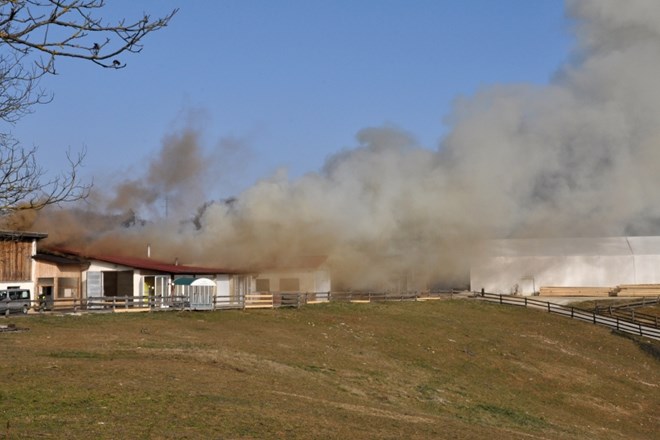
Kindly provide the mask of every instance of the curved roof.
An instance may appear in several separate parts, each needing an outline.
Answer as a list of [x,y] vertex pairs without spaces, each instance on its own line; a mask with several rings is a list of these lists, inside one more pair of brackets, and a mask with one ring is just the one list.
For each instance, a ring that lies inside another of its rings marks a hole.
[[180,277],[174,280],[173,284],[179,286],[210,286],[212,287],[217,286],[213,280],[206,278]]
[[490,240],[477,250],[481,254],[489,256],[611,256],[634,255],[660,255],[660,236],[646,236],[644,237],[597,237],[563,238],[506,239]]
[[208,286],[212,287],[216,285],[214,281],[207,278],[197,278],[190,284],[193,286]]

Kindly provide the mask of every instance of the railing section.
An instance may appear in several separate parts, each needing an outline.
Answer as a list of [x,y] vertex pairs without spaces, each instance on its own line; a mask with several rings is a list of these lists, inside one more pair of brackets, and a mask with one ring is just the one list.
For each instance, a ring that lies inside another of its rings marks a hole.
[[483,299],[505,305],[511,305],[537,308],[542,309],[548,312],[600,325],[623,332],[653,339],[660,340],[660,329],[637,322],[632,322],[616,317],[604,316],[593,311],[591,312],[573,307],[561,305],[539,300],[534,298],[486,293],[480,293],[479,296]]

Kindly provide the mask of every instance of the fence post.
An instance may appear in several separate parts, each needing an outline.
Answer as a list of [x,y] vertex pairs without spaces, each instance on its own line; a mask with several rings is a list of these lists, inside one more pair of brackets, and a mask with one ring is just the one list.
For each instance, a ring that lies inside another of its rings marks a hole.
[[113,313],[116,309],[116,299],[117,298],[113,297],[112,302],[112,307]]
[[571,318],[574,318],[574,307],[571,307]]

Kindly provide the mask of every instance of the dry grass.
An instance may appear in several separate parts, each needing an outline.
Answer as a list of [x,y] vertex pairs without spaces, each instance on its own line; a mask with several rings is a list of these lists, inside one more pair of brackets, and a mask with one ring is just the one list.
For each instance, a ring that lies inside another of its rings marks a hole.
[[629,339],[616,336],[605,329],[532,310],[463,300],[416,303],[314,305],[298,310],[268,310],[67,316],[27,316],[2,320],[31,330],[21,333],[0,333],[0,365],[4,376],[0,390],[0,433],[11,439],[27,438],[258,439],[268,438],[303,439],[445,439],[532,439],[657,439],[660,403],[660,369],[657,362]]

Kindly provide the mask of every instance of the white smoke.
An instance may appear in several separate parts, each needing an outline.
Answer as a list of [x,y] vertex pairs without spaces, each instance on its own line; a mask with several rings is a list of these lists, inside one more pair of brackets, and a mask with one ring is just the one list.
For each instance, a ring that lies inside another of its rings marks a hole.
[[[143,240],[171,241],[178,255],[198,263],[245,265],[262,264],[298,255],[325,254],[343,283],[355,288],[378,284],[394,273],[412,273],[420,284],[440,279],[453,280],[463,275],[464,261],[476,241],[485,237],[501,237],[660,234],[660,14],[660,1],[649,0],[567,0],[567,11],[572,16],[577,43],[573,53],[547,86],[520,84],[485,87],[473,96],[457,99],[448,120],[453,128],[435,152],[419,147],[412,136],[390,127],[364,129],[357,134],[358,147],[335,154],[321,171],[291,181],[283,170],[239,195],[235,204],[217,203],[208,207],[200,218],[201,229],[180,227],[165,232],[157,221],[139,229]],[[114,232],[113,240],[128,234]]]

